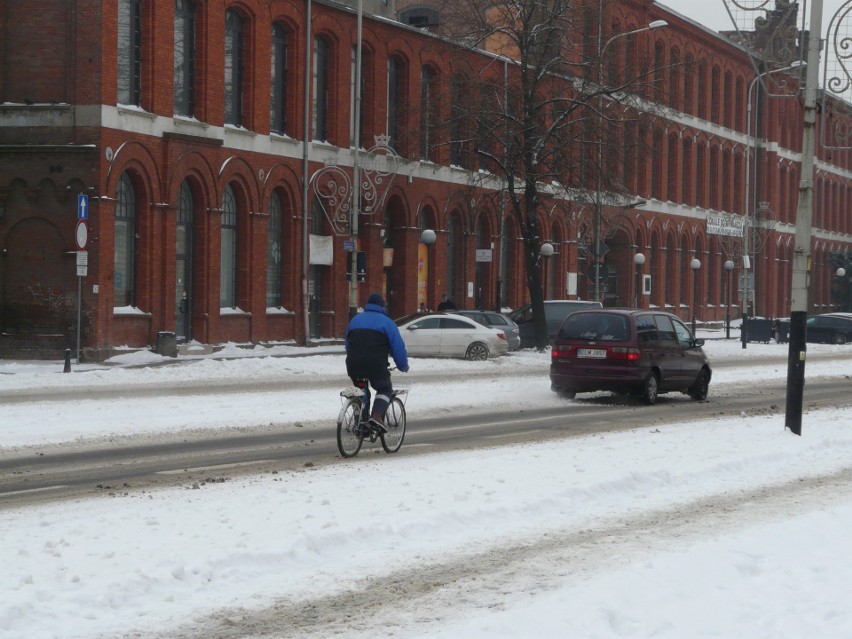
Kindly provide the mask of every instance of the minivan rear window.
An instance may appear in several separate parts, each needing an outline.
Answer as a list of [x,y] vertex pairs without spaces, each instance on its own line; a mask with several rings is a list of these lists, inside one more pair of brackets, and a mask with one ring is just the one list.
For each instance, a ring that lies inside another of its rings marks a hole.
[[559,337],[566,339],[597,341],[627,341],[630,335],[629,322],[626,316],[601,313],[574,313],[567,317],[560,330]]

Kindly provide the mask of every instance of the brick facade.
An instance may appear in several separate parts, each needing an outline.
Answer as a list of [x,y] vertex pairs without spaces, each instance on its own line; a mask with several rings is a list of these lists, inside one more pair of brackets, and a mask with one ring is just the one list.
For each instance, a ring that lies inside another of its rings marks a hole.
[[[305,141],[306,3],[249,1],[196,4],[193,117],[174,116],[174,2],[141,1],[140,105],[118,105],[118,2],[18,0],[0,6],[0,356],[29,351],[53,354],[74,344],[77,287],[74,233],[78,193],[90,196],[88,273],[81,281],[81,335],[86,354],[94,358],[116,347],[154,345],[161,331],[205,343],[278,341],[342,337],[349,317],[346,236],[333,235],[328,221],[310,222],[318,198],[304,186],[330,159],[351,174],[350,124],[352,49],[357,37],[354,11],[318,1],[311,3],[313,34],[330,44],[328,140]],[[754,72],[742,49],[647,0],[618,3],[607,18],[613,33],[665,18],[670,26],[645,38],[638,45],[664,69],[656,92],[645,96],[666,108],[636,140],[645,151],[625,177],[627,193],[647,201],[644,207],[620,211],[618,226],[608,235],[606,304],[632,305],[636,291],[635,252],[648,256],[642,273],[651,276],[651,294],[639,300],[687,316],[694,305],[702,321],[725,317],[724,253],[717,237],[706,234],[707,213],[743,213],[747,146],[744,103]],[[409,107],[395,148],[402,158],[381,210],[361,217],[358,244],[367,256],[366,282],[357,285],[360,305],[372,290],[384,291],[394,317],[414,312],[421,301],[433,308],[446,290],[461,307],[495,307],[502,286],[501,304],[512,308],[528,301],[518,226],[481,187],[468,187],[468,170],[450,165],[450,144],[437,144],[429,161],[419,160],[420,112]],[[364,147],[387,130],[387,71],[390,57],[403,61],[402,103],[419,104],[423,67],[436,74],[437,118],[450,118],[449,80],[455,74],[499,78],[504,70],[487,54],[460,49],[426,32],[366,16],[364,22]],[[787,315],[801,139],[801,108],[797,99],[770,99],[762,103],[757,201],[767,202],[779,220],[760,252],[757,272],[758,312],[769,317]],[[812,305],[818,313],[832,308],[828,254],[852,247],[850,152],[818,153]],[[582,246],[592,222],[588,204],[567,201],[541,210],[542,237],[558,249],[545,265],[546,297],[592,297],[590,262]],[[115,300],[116,191],[123,175],[130,177],[136,200],[134,307],[126,308]],[[239,127],[225,124],[225,10],[236,10],[244,21],[242,120]],[[270,133],[271,25],[280,23],[288,33],[286,135]],[[221,206],[227,188],[234,193],[237,207],[235,309],[220,308]],[[176,250],[181,185],[193,194],[187,323],[181,327]],[[272,194],[282,203],[281,307],[266,306],[267,229]],[[308,232],[331,237],[332,265],[308,265]],[[438,241],[429,247],[419,243],[422,229],[435,229]],[[694,255],[702,260],[697,288],[688,264]],[[477,261],[477,249],[492,249],[492,262]],[[728,299],[736,305],[738,263]],[[690,58],[692,74],[670,71]]]

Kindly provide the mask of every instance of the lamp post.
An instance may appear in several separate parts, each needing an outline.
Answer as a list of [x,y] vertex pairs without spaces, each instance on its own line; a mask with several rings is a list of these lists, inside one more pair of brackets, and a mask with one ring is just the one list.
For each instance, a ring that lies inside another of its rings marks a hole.
[[734,266],[733,261],[727,260],[724,264],[724,268],[726,272],[725,283],[725,297],[726,313],[725,317],[726,327],[726,339],[730,339],[730,296],[731,276]]
[[[597,81],[598,101],[598,121],[597,168],[596,207],[593,246],[594,268],[594,289],[595,301],[601,302],[600,270],[601,250],[603,242],[602,233],[602,204],[603,144],[603,68],[606,49],[615,40],[659,28],[665,27],[669,24],[664,20],[656,20],[651,22],[645,27],[617,34],[609,38],[599,49]],[[602,43],[603,35],[603,0],[599,3],[598,38],[598,43]]]
[[[420,242],[426,246],[427,261],[425,271],[423,283],[424,284],[423,299],[428,301],[429,297],[429,273],[431,260],[430,249],[436,242],[437,236],[435,231],[427,228],[422,231],[420,237]],[[427,308],[430,306],[426,303]]]
[[[743,286],[745,315],[748,315],[749,291],[749,269],[756,269],[756,245],[754,236],[753,200],[758,198],[751,196],[751,155],[752,133],[751,125],[752,121],[752,98],[755,85],[766,76],[787,71],[805,66],[804,62],[798,60],[786,67],[768,70],[755,76],[750,82],[747,92],[747,114],[745,183],[744,187],[745,205],[743,210],[746,221],[743,228],[743,259],[744,273]],[[744,338],[742,347],[746,349],[746,342]],[[755,155],[757,150],[757,138],[755,141]],[[751,313],[755,313],[755,309],[753,304]]]
[[645,262],[645,255],[638,251],[633,258],[633,262],[636,267],[635,296],[635,308],[640,308],[641,292],[641,283],[642,267]]
[[696,258],[693,258],[690,263],[690,267],[693,272],[694,289],[693,294],[692,330],[693,336],[694,338],[696,334],[696,316],[698,300],[698,272],[701,266],[700,260]]
[[840,266],[836,271],[836,276],[841,280],[840,287],[839,306],[838,310],[843,311],[846,307],[846,302],[848,295],[847,290],[849,285],[844,281],[843,281],[846,275],[846,269]]
[[545,258],[543,277],[543,299],[547,300],[547,285],[548,263],[548,259],[554,254],[555,250],[552,244],[546,242],[541,245],[539,253],[540,258]]

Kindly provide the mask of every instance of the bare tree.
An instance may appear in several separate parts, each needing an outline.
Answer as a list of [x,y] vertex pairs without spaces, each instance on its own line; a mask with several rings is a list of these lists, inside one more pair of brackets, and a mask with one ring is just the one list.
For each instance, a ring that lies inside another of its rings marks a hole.
[[650,82],[657,79],[645,55],[642,62],[636,36],[629,31],[612,36],[599,26],[598,3],[585,4],[568,0],[440,0],[442,34],[467,47],[485,50],[494,55],[483,58],[483,67],[463,86],[455,82],[449,93],[453,103],[448,135],[452,158],[458,158],[484,186],[505,191],[507,204],[522,234],[526,280],[535,319],[536,348],[544,349],[547,343],[542,284],[540,214],[543,206],[553,200],[595,202],[599,218],[602,207],[624,209],[632,200],[629,187],[640,139],[637,134],[648,111]]

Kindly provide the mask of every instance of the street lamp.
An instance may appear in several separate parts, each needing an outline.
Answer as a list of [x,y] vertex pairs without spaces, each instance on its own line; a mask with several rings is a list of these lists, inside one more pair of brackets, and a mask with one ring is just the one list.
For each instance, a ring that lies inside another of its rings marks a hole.
[[[842,311],[846,309],[846,305],[845,301],[848,297],[847,289],[848,287],[845,282],[841,281],[840,286],[839,292],[840,292],[839,298],[840,302],[838,310]],[[836,271],[836,275],[839,279],[843,280],[846,275],[846,269],[840,266]]]
[[635,297],[635,308],[640,308],[641,283],[642,267],[645,262],[645,256],[640,251],[633,256],[633,262],[636,267]]
[[426,269],[422,283],[423,289],[420,289],[420,281],[418,281],[418,298],[422,295],[422,299],[426,301],[426,307],[429,308],[428,301],[430,297],[429,284],[429,273],[432,261],[429,248],[435,244],[437,236],[435,231],[427,228],[422,231],[420,237],[420,243],[426,246]]
[[694,338],[696,334],[696,313],[698,301],[698,271],[701,267],[701,263],[699,259],[693,258],[690,263],[690,267],[693,272],[694,289],[693,294],[692,332]]
[[725,318],[726,322],[726,339],[730,339],[730,305],[731,307],[730,297],[731,277],[734,266],[733,261],[727,260],[724,264],[724,268],[726,272],[725,287],[725,294],[726,314]]
[[[609,38],[599,49],[597,81],[598,101],[598,119],[597,170],[596,201],[596,208],[593,245],[594,269],[594,289],[595,301],[601,302],[601,250],[603,242],[602,233],[602,202],[603,146],[603,69],[606,49],[614,41],[621,38],[668,26],[666,20],[656,20],[651,22],[645,27],[617,34]],[[603,9],[601,0],[599,5],[598,36],[598,43],[602,42],[603,34]]]
[[543,278],[543,298],[547,300],[547,283],[548,265],[547,258],[550,258],[554,254],[555,250],[552,244],[546,242],[541,245],[539,253],[540,257],[545,259]]
[[[788,66],[781,68],[768,70],[755,76],[750,82],[747,92],[747,115],[745,185],[744,191],[745,203],[743,212],[746,220],[743,231],[743,245],[744,267],[743,283],[744,315],[748,315],[750,297],[749,292],[749,267],[753,274],[756,267],[756,244],[754,236],[753,200],[758,198],[751,196],[751,171],[752,117],[753,91],[756,84],[766,76],[806,66],[805,62],[798,60]],[[757,151],[758,140],[755,138],[755,156]],[[757,313],[753,303],[752,308],[752,314]],[[743,339],[743,348],[746,348],[746,339]],[[752,259],[745,259],[748,255]]]

